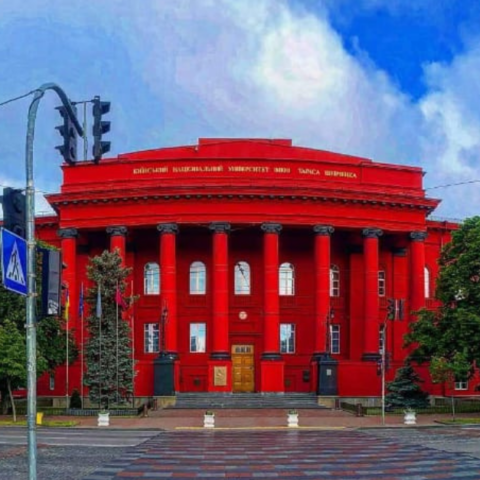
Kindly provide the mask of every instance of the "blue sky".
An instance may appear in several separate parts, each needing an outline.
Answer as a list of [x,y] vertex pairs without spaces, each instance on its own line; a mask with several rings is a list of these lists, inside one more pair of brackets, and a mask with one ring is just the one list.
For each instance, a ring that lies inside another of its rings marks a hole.
[[[425,187],[479,180],[480,121],[480,3],[476,0],[181,0],[92,1],[82,0],[0,0],[0,103],[51,81],[60,85],[73,100],[91,99],[95,94],[111,102],[112,154],[196,142],[198,137],[292,137],[294,144],[363,156],[383,162],[422,166],[426,170]],[[59,124],[56,95],[48,93],[40,104],[35,143],[35,187],[44,192],[57,192],[61,183],[60,156],[54,147],[61,142],[55,126]],[[26,117],[30,98],[0,107],[0,185],[24,186],[24,154]],[[444,199],[435,215],[462,218],[480,213],[480,182],[428,191],[430,195]],[[46,202],[37,195],[37,210],[46,210]]]

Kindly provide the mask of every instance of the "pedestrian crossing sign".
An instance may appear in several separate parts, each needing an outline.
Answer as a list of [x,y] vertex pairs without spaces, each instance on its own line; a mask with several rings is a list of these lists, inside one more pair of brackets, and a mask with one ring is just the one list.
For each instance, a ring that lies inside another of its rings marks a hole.
[[7,230],[2,228],[0,231],[2,267],[2,276],[3,286],[7,289],[22,295],[27,295],[27,281],[26,268],[27,264],[26,253],[26,241],[22,238]]

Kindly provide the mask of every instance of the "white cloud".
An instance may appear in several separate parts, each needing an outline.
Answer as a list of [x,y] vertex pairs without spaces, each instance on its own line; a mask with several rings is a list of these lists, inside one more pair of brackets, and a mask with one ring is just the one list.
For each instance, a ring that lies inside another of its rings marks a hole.
[[[146,119],[140,132],[129,120],[127,107],[120,105],[125,132],[116,138],[117,151],[122,151],[122,140],[128,137],[138,150],[152,147],[143,143],[146,139],[159,145],[173,141],[188,143],[201,136],[255,136],[292,138],[296,144],[369,157],[381,161],[419,165],[428,171],[426,183],[432,185],[480,177],[480,169],[477,165],[480,137],[480,87],[474,80],[480,66],[480,42],[472,39],[466,52],[447,65],[427,65],[425,69],[428,91],[418,102],[412,100],[361,51],[354,55],[346,51],[338,34],[329,23],[328,12],[311,14],[284,0],[244,0],[237,2],[226,0],[181,0],[174,2],[143,1],[130,4],[117,0],[90,3],[73,0],[69,2],[49,0],[48,20],[59,27],[77,28],[78,41],[90,32],[110,38],[125,51],[137,77],[130,87],[131,98],[118,98],[125,105],[142,96],[150,108],[143,113]],[[452,216],[474,215],[480,197],[475,186],[431,191],[447,198],[438,212]],[[0,0],[0,23],[12,18],[40,18],[45,4],[34,0],[27,1],[29,9]],[[364,8],[381,8],[382,0],[365,0]],[[85,79],[90,65],[83,65]],[[390,8],[401,8],[396,0]]]

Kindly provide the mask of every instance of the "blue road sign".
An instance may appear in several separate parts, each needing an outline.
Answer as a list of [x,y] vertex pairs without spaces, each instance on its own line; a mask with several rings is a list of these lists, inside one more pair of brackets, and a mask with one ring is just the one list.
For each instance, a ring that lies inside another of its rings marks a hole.
[[22,295],[27,295],[27,277],[26,273],[27,263],[27,254],[26,240],[7,230],[2,228],[1,233],[2,274],[3,286],[7,289]]

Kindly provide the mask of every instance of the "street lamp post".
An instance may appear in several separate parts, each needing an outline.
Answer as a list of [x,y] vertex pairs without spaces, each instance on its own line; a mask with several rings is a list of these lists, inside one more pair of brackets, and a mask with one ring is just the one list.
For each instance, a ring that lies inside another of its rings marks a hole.
[[26,320],[27,377],[27,416],[29,480],[36,480],[36,457],[37,453],[36,432],[36,338],[35,303],[36,292],[35,285],[36,281],[35,264],[35,218],[33,160],[33,147],[36,118],[39,102],[47,90],[54,90],[60,98],[79,135],[83,136],[83,131],[75,115],[71,104],[65,92],[57,85],[53,83],[45,83],[35,91],[34,97],[29,107],[26,140],[26,155],[25,159],[26,173],[26,217],[27,271]]

